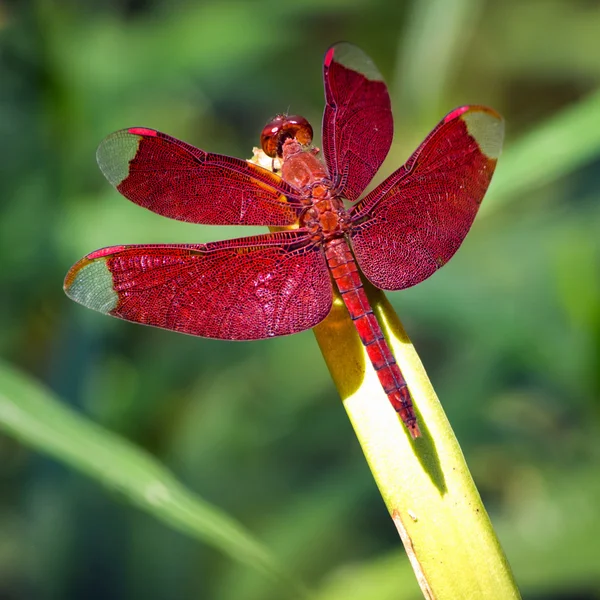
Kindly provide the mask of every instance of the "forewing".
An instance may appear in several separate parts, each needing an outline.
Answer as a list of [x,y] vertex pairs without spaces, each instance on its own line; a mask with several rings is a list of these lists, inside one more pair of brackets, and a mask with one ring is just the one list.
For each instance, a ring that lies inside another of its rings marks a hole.
[[354,45],[343,42],[331,47],[326,53],[324,63],[324,81],[326,105],[323,120],[323,152],[330,175],[338,184],[342,182],[341,195],[351,201],[356,201],[369,183],[387,156],[393,138],[393,122],[389,95],[382,77],[370,58]]
[[332,305],[332,290],[328,270],[322,249],[312,244],[305,231],[295,230],[203,245],[173,245],[117,246],[93,252],[74,265],[66,276],[64,287],[68,296],[89,308],[127,320],[197,336],[229,340],[250,340],[290,334],[313,327],[326,317]]
[[205,152],[163,133],[143,128],[130,128],[110,134],[100,145],[97,152],[97,161],[103,173],[111,184],[126,197],[135,203],[161,215],[182,221],[206,224],[235,225],[259,225],[282,226],[295,224],[302,208],[295,190],[270,171],[240,159]]
[[394,173],[353,208],[351,216],[353,223],[351,237],[353,250],[363,272],[372,283],[381,289],[396,290],[412,286],[427,278],[448,261],[458,249],[470,228],[492,177],[503,141],[504,123],[500,115],[491,109],[480,106],[466,106],[454,110],[440,122],[402,168]]

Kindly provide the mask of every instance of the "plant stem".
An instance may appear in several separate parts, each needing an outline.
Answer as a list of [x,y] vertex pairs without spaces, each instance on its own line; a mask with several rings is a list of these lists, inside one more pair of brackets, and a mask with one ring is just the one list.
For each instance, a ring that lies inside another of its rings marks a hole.
[[476,598],[480,600],[520,598],[511,570],[471,476],[456,438],[416,352],[393,309],[381,291],[366,284],[367,295],[405,378],[416,406],[422,437],[413,441],[385,395],[341,299],[336,298],[332,312],[314,331],[318,342],[379,489],[401,538],[425,598],[440,600]]

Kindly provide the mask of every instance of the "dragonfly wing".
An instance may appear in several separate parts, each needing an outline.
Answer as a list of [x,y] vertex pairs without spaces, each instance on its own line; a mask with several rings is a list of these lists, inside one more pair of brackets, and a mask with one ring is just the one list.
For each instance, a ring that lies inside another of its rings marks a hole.
[[88,307],[126,320],[198,336],[229,340],[250,340],[290,334],[313,327],[326,317],[332,305],[332,291],[329,273],[322,249],[311,242],[305,231],[296,230],[201,245],[155,245],[117,246],[93,252],[74,265],[66,276],[64,287],[68,297]]
[[158,131],[144,128],[129,128],[110,134],[100,145],[97,152],[97,161],[104,175],[117,190],[133,202],[161,215],[191,223],[230,225],[261,225],[282,226],[294,224],[297,220],[302,207],[295,190],[278,176],[263,168],[240,159],[206,152]]
[[460,246],[471,226],[492,177],[503,141],[504,123],[500,115],[491,109],[480,106],[466,106],[454,110],[439,123],[406,163],[353,208],[351,216],[354,224],[351,235],[353,251],[364,274],[377,287],[388,290],[398,290],[412,286],[427,278],[450,259]]
[[343,42],[331,47],[326,53],[324,63],[324,81],[326,105],[323,118],[323,152],[330,176],[342,184],[341,195],[351,201],[356,201],[377,172],[388,153],[393,138],[393,121],[388,91],[381,75],[369,57],[354,45]]

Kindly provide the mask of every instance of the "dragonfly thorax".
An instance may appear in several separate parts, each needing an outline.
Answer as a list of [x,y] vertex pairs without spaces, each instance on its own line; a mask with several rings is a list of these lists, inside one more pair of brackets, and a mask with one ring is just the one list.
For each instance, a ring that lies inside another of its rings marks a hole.
[[305,148],[296,139],[287,139],[283,145],[283,163],[281,173],[284,180],[299,190],[307,207],[300,217],[300,226],[309,229],[317,240],[325,240],[342,236],[345,230],[345,224],[348,220],[348,215],[341,199],[337,196],[330,180],[325,166],[320,159],[318,150],[314,148]]
[[306,196],[309,197],[312,189],[316,184],[321,183],[326,187],[328,184],[328,174],[325,166],[320,159],[318,155],[318,150],[314,148],[307,149],[294,139],[291,138],[286,140],[283,146],[283,163],[281,169],[281,175],[284,180],[300,191],[304,191]]
[[[334,238],[343,236],[347,227],[348,219],[348,214],[341,200],[330,193],[332,188],[326,188],[328,192],[325,196],[315,195],[311,196],[311,203],[303,213],[300,218],[300,226],[306,228],[312,233],[315,240],[324,241]],[[321,192],[320,186],[315,186],[315,191]]]

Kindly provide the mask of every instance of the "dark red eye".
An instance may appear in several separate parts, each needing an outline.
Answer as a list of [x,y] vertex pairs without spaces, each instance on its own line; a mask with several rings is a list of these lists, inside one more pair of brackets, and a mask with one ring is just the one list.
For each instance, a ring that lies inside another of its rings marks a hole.
[[303,145],[311,144],[313,133],[311,125],[304,117],[296,115],[277,115],[264,127],[261,136],[261,146],[266,155],[271,157],[282,156],[282,147],[286,139],[293,138]]

